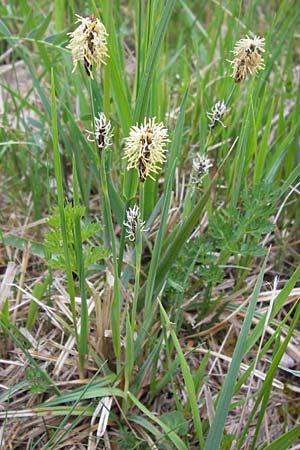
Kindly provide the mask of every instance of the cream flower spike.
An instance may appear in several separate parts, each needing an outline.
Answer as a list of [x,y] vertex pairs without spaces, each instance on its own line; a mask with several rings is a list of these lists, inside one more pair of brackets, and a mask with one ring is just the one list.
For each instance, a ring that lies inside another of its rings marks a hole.
[[258,36],[253,37],[255,38],[250,38],[247,35],[246,38],[239,40],[235,45],[233,52],[235,57],[233,61],[230,61],[233,67],[233,71],[232,75],[237,83],[238,82],[246,80],[249,74],[254,74],[258,71],[264,69],[265,67],[263,59],[261,55],[266,50],[264,49],[265,43],[265,39]]
[[167,152],[166,146],[169,141],[168,137],[168,133],[162,122],[158,124],[156,122],[156,117],[149,119],[145,118],[143,123],[131,127],[129,135],[125,140],[125,152],[123,158],[128,159],[127,170],[134,168],[138,170],[140,181],[144,182],[148,175],[151,179],[155,179],[152,174],[158,173],[159,167],[166,159],[165,153]]
[[70,49],[72,53],[74,67],[73,72],[75,71],[79,61],[83,61],[87,75],[93,79],[92,69],[94,65],[106,64],[105,58],[110,56],[108,54],[106,37],[108,36],[104,25],[93,15],[86,18],[76,15],[77,19],[76,23],[80,22],[80,25],[72,32],[68,34],[71,39],[69,44],[66,48]]

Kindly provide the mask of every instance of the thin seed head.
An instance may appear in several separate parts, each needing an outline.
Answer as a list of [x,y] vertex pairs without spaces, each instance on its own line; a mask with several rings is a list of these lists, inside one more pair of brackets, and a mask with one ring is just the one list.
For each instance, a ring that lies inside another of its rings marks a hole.
[[210,121],[209,128],[214,128],[218,122],[219,123],[225,128],[227,128],[226,127],[222,121],[222,117],[226,111],[226,106],[224,101],[222,100],[223,101],[218,101],[212,108],[211,112],[207,112],[207,115]]
[[106,64],[105,59],[108,55],[106,38],[108,35],[103,24],[93,15],[86,18],[76,15],[77,19],[76,23],[80,22],[80,25],[72,32],[68,34],[71,39],[69,44],[66,48],[70,49],[72,53],[74,68],[73,73],[76,69],[78,61],[83,61],[87,75],[93,79],[92,68],[94,64],[97,65],[102,63]]
[[103,112],[99,112],[99,117],[94,117],[95,123],[95,132],[86,130],[88,134],[87,139],[92,142],[96,142],[99,149],[101,152],[105,148],[111,145],[111,139],[113,135],[111,132],[111,122],[108,120]]
[[140,181],[144,182],[148,175],[151,179],[155,179],[151,174],[158,173],[159,167],[166,159],[165,153],[167,152],[166,145],[170,141],[168,138],[168,133],[162,122],[158,124],[156,124],[155,117],[150,119],[145,118],[143,124],[137,124],[131,127],[129,135],[125,140],[125,150],[123,158],[128,159],[127,170],[134,168],[138,170]]
[[135,204],[133,208],[128,208],[126,212],[126,217],[127,221],[124,221],[123,224],[125,226],[126,230],[126,238],[128,238],[131,242],[135,241],[136,237],[138,223],[142,232],[147,231],[144,227],[145,222],[140,220],[140,210],[138,206],[136,205]]
[[193,174],[192,181],[194,184],[201,185],[202,182],[204,177],[209,173],[209,170],[213,165],[210,160],[207,156],[199,153],[195,159],[193,159]]

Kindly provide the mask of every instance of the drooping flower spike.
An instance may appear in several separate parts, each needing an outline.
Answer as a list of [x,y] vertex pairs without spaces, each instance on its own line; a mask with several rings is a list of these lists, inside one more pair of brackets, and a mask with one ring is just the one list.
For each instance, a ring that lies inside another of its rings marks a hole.
[[145,118],[143,123],[131,127],[129,135],[125,140],[125,150],[123,158],[128,159],[127,170],[134,168],[138,170],[140,181],[144,183],[148,176],[152,179],[154,179],[153,174],[158,173],[160,166],[166,159],[165,153],[167,152],[166,146],[169,141],[168,137],[168,133],[162,122],[158,124],[156,124],[155,117],[150,119]]
[[97,65],[101,63],[106,64],[105,59],[108,55],[106,36],[108,36],[104,25],[93,15],[85,18],[78,15],[76,15],[77,19],[76,23],[80,21],[80,25],[72,32],[68,34],[71,39],[69,44],[66,48],[70,49],[72,53],[74,67],[73,72],[75,71],[79,61],[83,61],[87,75],[93,79],[92,69],[94,64]]

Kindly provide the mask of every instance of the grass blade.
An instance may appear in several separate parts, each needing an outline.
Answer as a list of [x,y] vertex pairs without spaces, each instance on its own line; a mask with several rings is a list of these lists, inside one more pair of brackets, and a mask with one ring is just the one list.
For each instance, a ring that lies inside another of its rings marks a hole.
[[55,83],[53,69],[51,75],[51,105],[52,127],[52,132],[54,156],[54,168],[57,187],[58,204],[60,217],[60,224],[63,243],[65,262],[66,260],[66,267],[68,290],[70,297],[70,304],[73,320],[73,324],[77,345],[77,347],[79,343],[77,327],[77,322],[75,306],[75,290],[71,266],[68,245],[64,207],[64,197],[63,190],[62,173],[60,157],[59,146],[57,123],[56,101],[55,92]]
[[299,439],[300,435],[300,426],[298,425],[293,428],[287,432],[285,433],[277,439],[273,441],[270,445],[267,446],[266,447],[264,443],[258,450],[287,450],[294,443]]
[[[147,113],[151,89],[150,89],[153,76],[159,55],[159,51],[162,45],[168,22],[175,4],[175,0],[168,0],[165,6],[160,20],[156,28],[153,41],[150,49],[149,54],[143,76],[141,80],[140,86],[137,97],[133,118],[133,122],[142,122]],[[134,197],[137,186],[137,174],[135,168],[125,172],[124,186],[123,190],[125,198],[129,200]]]
[[[85,280],[84,259],[82,247],[81,225],[80,224],[81,216],[76,212],[74,227],[74,240],[76,257],[77,265],[77,271],[79,279],[80,295],[81,304],[80,313],[81,320],[80,323],[79,348],[79,360],[82,368],[85,364],[85,358],[88,351],[88,308],[85,289]],[[79,209],[78,181],[76,171],[75,156],[73,156],[73,187],[74,207]]]
[[249,305],[233,355],[231,364],[224,383],[216,411],[215,417],[208,434],[204,449],[207,450],[215,450],[219,448],[222,439],[225,422],[230,406],[234,390],[234,386],[240,369],[240,365],[246,349],[246,343],[255,309],[256,304],[261,288],[267,261],[267,257],[264,262],[256,283]]
[[195,387],[191,373],[185,358],[175,331],[171,325],[170,321],[163,307],[160,302],[160,307],[162,316],[168,330],[169,331],[177,353],[186,387],[187,391],[188,401],[189,401],[192,413],[194,425],[200,449],[204,449],[204,443],[202,427],[201,421],[199,413],[197,400]]
[[181,450],[188,450],[188,449],[184,443],[178,435],[173,431],[163,422],[159,419],[146,408],[131,392],[128,392],[128,397],[139,409],[142,412],[153,421],[153,422],[157,424],[162,428],[165,433],[166,437],[168,437],[174,444],[176,449]]

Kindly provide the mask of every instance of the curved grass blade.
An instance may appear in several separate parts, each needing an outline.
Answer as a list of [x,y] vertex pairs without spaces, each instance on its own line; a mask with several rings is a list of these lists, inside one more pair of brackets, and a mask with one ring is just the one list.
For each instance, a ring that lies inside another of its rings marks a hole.
[[175,346],[181,368],[187,391],[188,402],[190,403],[193,419],[195,429],[200,449],[204,449],[204,443],[202,427],[198,406],[195,387],[193,379],[188,365],[185,358],[181,347],[178,339],[165,310],[160,302],[160,309],[167,328],[170,333],[174,346]]
[[[293,275],[281,290],[275,300],[270,318],[271,322],[283,306],[288,296],[296,284],[300,277],[300,265],[295,271]],[[249,351],[258,340],[262,334],[265,321],[265,317],[263,315],[247,339],[246,347],[246,351]]]
[[[85,288],[85,281],[84,258],[82,246],[81,226],[80,222],[81,218],[78,212],[75,217],[74,230],[74,242],[76,255],[77,265],[77,271],[79,279],[80,295],[81,306],[80,311],[80,324],[79,347],[79,360],[82,368],[85,364],[85,358],[88,351],[88,308],[86,295]],[[73,156],[73,191],[74,207],[78,209],[80,205],[79,204],[78,181],[77,177],[76,170],[75,156]]]
[[175,172],[176,164],[182,140],[184,118],[187,95],[187,92],[186,92],[181,105],[174,136],[173,141],[171,146],[170,157],[166,171],[166,184],[162,209],[162,215],[159,229],[154,246],[149,270],[145,301],[145,316],[150,315],[152,299],[156,276],[163,243],[163,239],[165,235],[168,217],[169,206],[170,202],[174,176]]
[[77,322],[75,304],[75,289],[71,266],[68,244],[64,206],[64,198],[63,189],[62,172],[59,148],[57,117],[56,105],[55,86],[55,82],[53,68],[51,71],[51,106],[52,128],[52,133],[54,157],[54,168],[57,187],[57,192],[60,221],[61,232],[63,243],[64,255],[66,263],[66,267],[68,290],[70,298],[70,304],[73,322],[74,332],[78,349],[79,342],[77,328]]
[[148,417],[155,423],[156,423],[162,428],[165,433],[166,437],[168,437],[174,444],[176,449],[181,450],[188,450],[188,449],[185,444],[179,436],[173,431],[163,422],[159,419],[140,402],[131,392],[128,392],[128,397],[139,409],[142,412]]
[[289,310],[289,315],[294,315],[286,337],[282,343],[280,343],[280,336],[278,339],[278,344],[277,349],[275,353],[272,357],[272,361],[263,384],[258,394],[257,399],[254,405],[251,410],[251,413],[244,428],[244,431],[240,440],[240,448],[244,441],[245,436],[248,429],[257,411],[259,406],[260,406],[259,416],[256,420],[256,428],[255,433],[252,439],[250,449],[254,450],[260,428],[267,406],[268,399],[271,392],[272,383],[275,373],[290,340],[298,323],[299,318],[300,314],[300,304],[298,301],[297,307],[295,312],[294,309],[295,305]]
[[268,254],[260,271],[251,299],[249,305],[233,355],[231,364],[224,383],[216,411],[215,417],[208,434],[204,449],[207,450],[214,450],[219,449],[221,442],[226,419],[230,406],[234,390],[234,387],[240,367],[241,362],[246,350],[246,343],[255,309],[256,304],[261,288],[266,267]]
[[294,443],[299,439],[300,435],[300,426],[298,425],[292,429],[285,433],[277,439],[267,446],[266,446],[265,442],[262,446],[260,446],[258,450],[287,450]]

